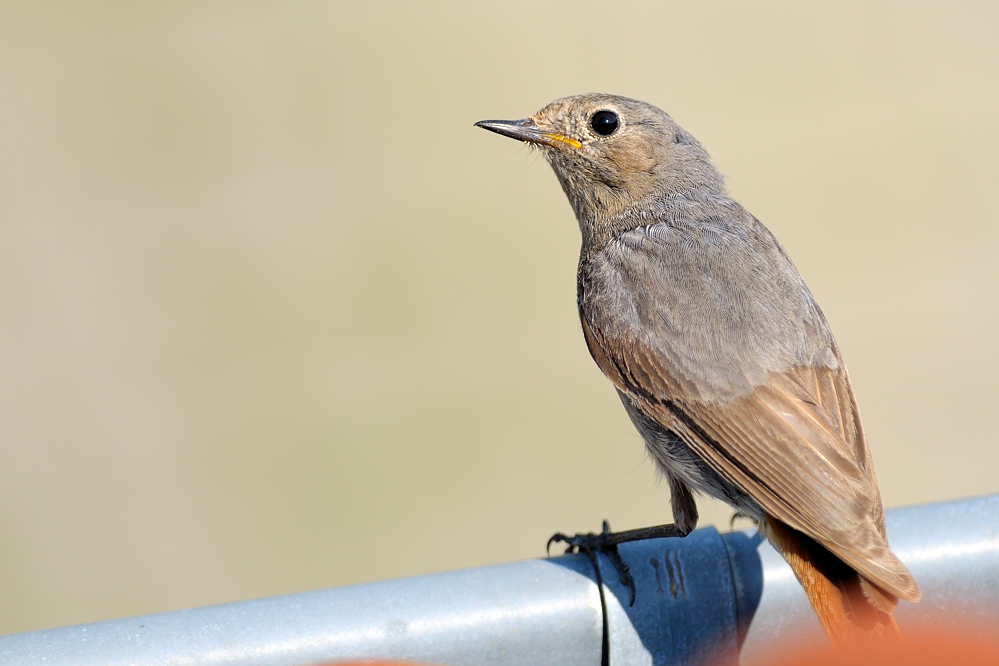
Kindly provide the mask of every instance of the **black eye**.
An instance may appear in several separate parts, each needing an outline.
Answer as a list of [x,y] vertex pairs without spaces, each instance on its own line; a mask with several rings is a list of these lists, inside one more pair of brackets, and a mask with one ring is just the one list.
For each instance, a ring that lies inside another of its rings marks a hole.
[[619,124],[618,116],[614,112],[606,110],[596,112],[591,118],[590,125],[594,132],[602,136],[609,136],[616,130]]

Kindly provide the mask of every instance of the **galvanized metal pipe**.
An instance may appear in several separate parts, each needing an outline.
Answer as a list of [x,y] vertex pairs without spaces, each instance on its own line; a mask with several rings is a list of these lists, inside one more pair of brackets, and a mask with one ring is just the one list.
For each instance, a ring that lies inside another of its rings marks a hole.
[[[0,637],[0,664],[70,664],[84,666],[124,664],[239,664],[243,666],[287,666],[366,657],[389,657],[452,665],[599,665],[603,619],[592,564],[586,556],[576,555],[431,575]],[[611,665],[693,664],[709,649],[723,661],[733,664],[741,641],[741,664],[763,664],[768,650],[791,637],[821,636],[821,628],[784,560],[754,534],[739,532],[721,535],[707,527],[684,538],[627,543],[619,550],[634,574],[639,595],[634,606],[627,606],[628,595],[606,558],[599,559],[606,592]],[[903,630],[918,612],[945,615],[949,620],[999,618],[999,495],[982,498],[899,509],[888,513],[889,536],[894,549],[908,565],[924,590],[924,600],[916,606],[903,604],[897,615]]]

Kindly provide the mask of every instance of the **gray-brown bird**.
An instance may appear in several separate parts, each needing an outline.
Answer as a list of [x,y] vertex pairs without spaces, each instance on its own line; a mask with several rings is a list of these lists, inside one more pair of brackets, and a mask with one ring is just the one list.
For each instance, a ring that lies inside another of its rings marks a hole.
[[899,633],[892,615],[899,598],[916,603],[922,593],[909,571],[888,546],[883,508],[872,459],[844,362],[826,319],[784,249],[766,227],[726,193],[723,178],[700,143],[660,109],[641,101],[605,94],[588,94],[556,100],[526,120],[478,122],[476,126],[538,146],[550,163],[576,215],[582,235],[577,300],[584,337],[593,359],[613,384],[650,453],[669,481],[675,533],[684,535],[694,528],[698,518],[693,492],[721,499],[760,523],[761,531],[792,566],[831,641],[841,644],[863,634],[892,635]]

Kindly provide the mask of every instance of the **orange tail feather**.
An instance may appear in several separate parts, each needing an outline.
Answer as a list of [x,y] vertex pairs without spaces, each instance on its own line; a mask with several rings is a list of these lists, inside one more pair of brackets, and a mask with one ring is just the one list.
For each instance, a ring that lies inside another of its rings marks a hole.
[[828,637],[834,646],[843,646],[861,638],[900,638],[900,632],[893,615],[898,599],[868,582],[813,540],[771,518],[766,526],[768,540],[789,564],[800,582]]

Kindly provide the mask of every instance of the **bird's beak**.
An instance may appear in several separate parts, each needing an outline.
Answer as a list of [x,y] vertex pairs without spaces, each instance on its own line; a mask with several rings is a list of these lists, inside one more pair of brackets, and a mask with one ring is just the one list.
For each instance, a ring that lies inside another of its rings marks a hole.
[[567,145],[577,149],[581,147],[581,142],[564,135],[545,131],[538,127],[530,118],[515,121],[503,120],[487,120],[476,122],[475,126],[512,138],[531,143],[555,147]]

